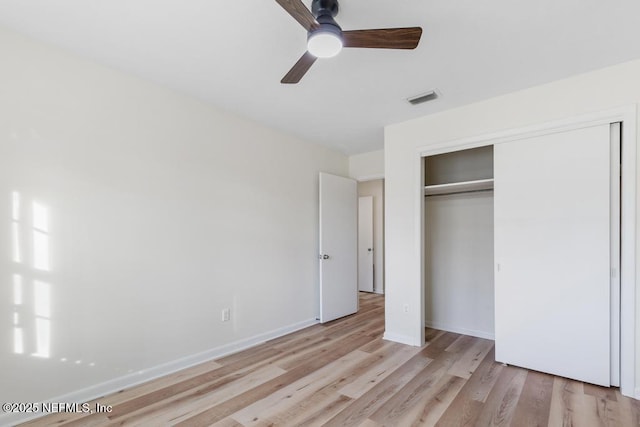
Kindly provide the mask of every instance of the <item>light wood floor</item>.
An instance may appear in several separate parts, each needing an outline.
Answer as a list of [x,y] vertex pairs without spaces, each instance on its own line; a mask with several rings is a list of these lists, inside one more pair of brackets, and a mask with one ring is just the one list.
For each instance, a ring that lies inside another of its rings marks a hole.
[[324,325],[317,325],[236,354],[213,361],[97,400],[102,404],[113,405],[113,413],[87,416],[58,414],[37,420],[27,425],[100,426],[104,425],[259,426],[283,425],[288,426],[326,425],[333,426],[498,426],[640,426],[640,402],[621,396],[617,389],[607,389],[493,362],[493,341],[427,329],[428,344],[420,349],[381,340],[384,323],[384,299],[374,294],[361,294],[358,314]]

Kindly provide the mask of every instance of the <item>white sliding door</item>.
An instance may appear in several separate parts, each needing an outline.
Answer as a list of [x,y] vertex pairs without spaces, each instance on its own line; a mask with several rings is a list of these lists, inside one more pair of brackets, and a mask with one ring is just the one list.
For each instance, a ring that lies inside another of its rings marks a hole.
[[611,311],[610,285],[611,215],[611,175],[610,128],[607,124],[498,144],[494,148],[495,202],[495,312],[496,360],[506,363],[605,386],[610,385]]

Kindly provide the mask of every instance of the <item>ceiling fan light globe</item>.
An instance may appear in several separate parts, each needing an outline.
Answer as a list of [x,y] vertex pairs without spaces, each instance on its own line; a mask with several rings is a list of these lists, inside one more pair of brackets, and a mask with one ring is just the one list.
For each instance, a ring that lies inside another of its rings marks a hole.
[[328,58],[336,56],[342,49],[343,45],[342,39],[336,34],[329,32],[317,31],[309,36],[307,46],[308,52],[318,58]]

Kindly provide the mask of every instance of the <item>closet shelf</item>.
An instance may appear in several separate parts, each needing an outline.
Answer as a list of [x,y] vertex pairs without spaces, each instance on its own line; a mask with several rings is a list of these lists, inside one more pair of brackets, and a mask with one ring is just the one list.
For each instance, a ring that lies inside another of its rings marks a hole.
[[451,194],[470,192],[492,190],[494,187],[494,179],[484,179],[478,180],[460,182],[425,186],[424,189],[424,195],[429,196]]

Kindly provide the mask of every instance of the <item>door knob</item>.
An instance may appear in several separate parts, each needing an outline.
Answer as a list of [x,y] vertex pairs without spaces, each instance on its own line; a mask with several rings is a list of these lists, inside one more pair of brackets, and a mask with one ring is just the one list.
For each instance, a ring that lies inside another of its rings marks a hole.
[[325,254],[323,255],[322,253],[320,256],[319,254],[319,259],[321,259],[325,260],[330,259],[330,256]]

